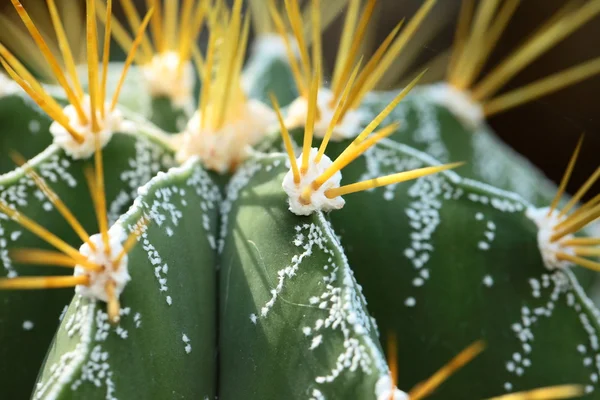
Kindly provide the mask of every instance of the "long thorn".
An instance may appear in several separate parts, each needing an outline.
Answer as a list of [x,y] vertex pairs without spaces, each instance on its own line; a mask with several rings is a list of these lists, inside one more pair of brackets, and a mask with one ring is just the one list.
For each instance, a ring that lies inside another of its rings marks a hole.
[[79,264],[86,265],[90,265],[90,262],[77,250],[62,240],[34,221],[9,207],[0,201],[0,211],[17,222],[21,226],[62,252],[76,260]]
[[584,258],[561,252],[556,254],[556,257],[560,260],[568,261],[588,269],[596,271],[600,271],[600,263],[589,260]]
[[55,76],[64,90],[67,96],[69,101],[76,111],[80,120],[85,124],[88,120],[80,102],[76,95],[71,88],[58,62],[37,28],[27,12],[19,0],[11,0],[12,3],[20,17],[30,33],[33,39],[49,64]]
[[95,168],[95,180],[96,192],[94,196],[96,208],[96,214],[100,232],[103,241],[105,254],[111,254],[110,243],[108,232],[108,221],[106,201],[106,196],[104,174],[103,157],[98,138],[96,136],[96,148],[94,156]]
[[286,31],[282,18],[275,4],[275,0],[268,0],[267,5],[277,31],[283,41],[294,80],[301,97],[307,97],[308,95],[305,79],[302,75],[298,61],[289,36]]
[[76,93],[81,101],[84,95],[83,90],[80,83],[72,53],[59,13],[56,7],[55,0],[46,0],[49,12],[54,28],[63,60],[70,78],[74,86]]
[[138,239],[142,235],[144,228],[149,224],[149,220],[142,216],[138,221],[135,226],[134,230],[131,231],[123,245],[122,249],[115,259],[113,261],[115,271],[118,269],[121,262],[124,257],[129,254],[129,253],[137,243]]
[[313,181],[312,187],[315,191],[336,173],[344,168],[377,143],[384,138],[389,136],[397,130],[399,126],[399,123],[392,123],[377,132],[365,140],[357,144],[353,143],[346,148],[326,170]]
[[60,252],[37,249],[10,249],[9,254],[10,258],[15,262],[21,264],[64,267],[73,268],[77,265],[77,261],[71,257]]
[[110,322],[114,324],[118,323],[120,319],[120,303],[118,298],[115,293],[115,281],[109,280],[105,286],[105,291],[107,295],[108,299],[107,306],[107,312]]
[[350,74],[361,45],[363,42],[366,31],[376,5],[377,0],[369,0],[362,10],[360,19],[355,31],[351,46],[345,60],[345,64],[343,67],[336,85],[332,86],[332,90],[336,99],[340,97],[342,90],[342,82],[345,82],[348,78]]
[[270,93],[269,95],[274,109],[279,121],[281,135],[283,139],[287,154],[290,162],[295,184],[296,183],[297,185],[300,181],[300,173],[298,168],[297,161],[295,156],[293,147],[290,136],[282,116],[278,101],[273,93]]
[[320,83],[319,80],[320,71],[315,71],[315,72],[312,78],[308,102],[307,121],[306,121],[303,144],[302,162],[300,171],[302,175],[308,171],[310,150],[311,149],[314,129],[315,118],[318,111],[318,106],[317,101]]
[[154,10],[152,7],[148,11],[137,33],[131,49],[128,54],[116,89],[113,96],[110,110],[113,111],[117,104],[120,93],[128,71],[130,66],[133,61],[138,47],[143,37],[146,28],[149,22]]
[[24,169],[25,173],[31,178],[39,189],[54,206],[83,242],[87,242],[91,249],[95,251],[95,247],[88,234],[81,224],[66,205],[39,174],[28,164],[23,156],[16,152],[11,152],[10,155],[15,163]]
[[419,400],[430,394],[446,380],[450,376],[470,362],[485,349],[485,344],[481,341],[477,341],[468,347],[456,356],[449,362],[426,381],[409,392],[409,396],[411,400]]
[[363,90],[365,92],[371,91],[376,85],[383,75],[389,68],[395,59],[399,56],[406,45],[416,32],[435,4],[437,0],[425,0],[417,12],[409,22],[391,46],[388,52],[383,57],[381,61],[367,81]]
[[584,138],[584,134],[582,134],[571,157],[566,170],[563,176],[556,194],[551,204],[549,211],[547,215],[550,216],[554,211],[558,205],[565,191],[578,157]]
[[587,192],[592,185],[600,178],[600,168],[599,166],[592,175],[576,193],[560,212],[559,216],[563,216],[567,214],[577,203]]
[[81,143],[84,141],[84,137],[72,128],[68,119],[61,108],[58,105],[55,100],[51,98],[48,94],[43,91],[38,93],[30,84],[20,77],[2,56],[0,56],[0,63],[8,73],[34,101],[43,110],[66,130],[76,142]]
[[345,65],[353,39],[356,25],[360,8],[360,0],[351,0],[347,8],[339,46],[335,64],[331,87],[337,87],[339,84],[341,72]]
[[493,71],[472,90],[472,97],[477,101],[484,101],[492,96],[509,80],[526,66],[559,42],[568,36],[591,19],[600,12],[600,1],[592,0],[583,6],[561,18],[553,24],[536,35],[519,48]]
[[95,0],[86,0],[87,5],[86,14],[86,27],[88,63],[88,85],[89,89],[91,110],[90,109],[91,118],[92,132],[99,133],[100,127],[98,120],[98,111],[100,111],[99,100],[98,64],[98,49],[95,8],[96,10]]
[[573,398],[582,396],[585,394],[585,390],[584,386],[578,385],[563,385],[559,386],[555,386],[536,389],[528,391],[509,394],[487,399],[490,400],[553,400]]
[[576,237],[578,238],[573,238],[565,240],[561,242],[561,245],[566,246],[591,246],[600,245],[600,238],[596,237],[591,238],[585,237]]
[[460,162],[439,166],[422,168],[410,171],[402,172],[378,178],[368,180],[336,188],[329,189],[325,193],[328,198],[333,198],[344,195],[374,188],[407,181],[430,175],[461,166],[464,162]]
[[408,94],[412,89],[419,81],[422,77],[427,71],[426,70],[422,72],[401,91],[364,129],[356,138],[354,142],[359,143],[363,140],[375,130],[379,125],[395,108]]
[[39,289],[47,289],[73,287],[79,285],[89,285],[90,281],[88,276],[83,275],[81,276],[75,276],[39,277],[21,277],[8,279],[0,278],[0,290],[4,290],[17,289],[21,290],[26,289],[32,290]]
[[550,238],[551,242],[555,242],[561,239],[567,235],[572,234],[578,231],[593,221],[600,217],[600,207],[596,207],[585,212],[581,214],[574,218],[570,218],[562,225],[560,229],[554,229],[555,233]]
[[332,135],[343,112],[348,101],[348,98],[350,91],[352,88],[361,64],[363,58],[361,58],[355,68],[347,82],[343,92],[334,112],[323,139],[318,151],[317,155],[314,160],[315,163],[318,163],[321,159],[326,150],[326,148]]
[[490,116],[538,99],[547,95],[578,83],[600,73],[600,57],[592,60],[556,73],[520,88],[514,89],[509,92],[487,101],[483,104],[485,116]]
[[106,22],[105,26],[102,63],[102,75],[100,87],[100,95],[101,115],[104,119],[105,115],[105,108],[108,73],[108,71],[110,52],[111,35],[112,27],[112,0],[107,0]]

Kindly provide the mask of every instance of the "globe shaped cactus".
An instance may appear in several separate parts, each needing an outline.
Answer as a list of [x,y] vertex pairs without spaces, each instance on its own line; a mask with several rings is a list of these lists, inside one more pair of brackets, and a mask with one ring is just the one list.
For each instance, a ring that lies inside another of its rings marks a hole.
[[[377,0],[285,1],[147,0],[141,14],[132,0],[119,0],[125,19],[115,17],[116,0],[48,1],[35,5],[14,0],[0,16],[0,110],[0,394],[6,399],[334,399],[419,400],[424,398],[518,400],[598,397],[600,366],[600,313],[586,292],[599,268],[600,240],[593,228],[600,215],[600,196],[588,195],[600,175],[600,167],[571,198],[565,191],[584,141],[579,139],[559,187],[497,138],[484,119],[600,73],[600,62],[596,59],[499,95],[502,86],[537,57],[600,13],[600,1],[590,0],[564,7],[511,55],[482,77],[483,66],[519,5],[518,0],[463,1],[452,56],[444,63],[444,81],[425,84],[430,68],[394,77],[396,64],[422,32],[439,1],[425,0],[412,18],[401,21],[370,56],[364,47]],[[323,55],[322,31],[343,8],[345,15],[335,63],[329,75]],[[111,61],[115,41],[126,54],[124,62]],[[397,90],[378,90],[397,77],[406,82]],[[257,35],[247,58],[251,26]],[[201,32],[208,32],[205,46],[198,45]]]

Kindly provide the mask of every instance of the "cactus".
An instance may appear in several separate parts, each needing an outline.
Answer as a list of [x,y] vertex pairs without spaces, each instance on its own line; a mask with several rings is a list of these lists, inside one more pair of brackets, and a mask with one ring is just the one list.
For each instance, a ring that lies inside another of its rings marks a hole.
[[[588,235],[588,226],[599,217],[598,196],[579,204],[599,175],[597,171],[570,200],[564,191],[583,142],[579,141],[560,186],[529,187],[540,174],[499,142],[480,120],[475,128],[460,118],[473,106],[448,89],[419,88],[424,72],[411,76],[408,85],[395,92],[373,91],[435,6],[436,0],[427,0],[402,30],[400,24],[368,60],[360,50],[377,1],[350,0],[331,84],[327,86],[320,34],[341,4],[312,0],[303,11],[298,0],[251,2],[245,11],[241,0],[230,6],[219,0],[151,1],[142,16],[130,0],[120,0],[127,24],[113,17],[113,0],[85,0],[85,21],[69,20],[63,3],[47,0],[47,9],[32,9],[12,0],[16,15],[0,18],[8,28],[0,42],[0,118],[2,129],[0,152],[0,339],[0,387],[5,398],[65,399],[70,398],[373,399],[472,398],[476,399],[595,398],[598,389],[600,313],[583,290],[591,277],[581,270],[598,270],[599,238]],[[448,81],[460,90],[466,90],[487,58],[481,40],[497,40],[519,2],[482,2],[474,16],[471,37],[460,34]],[[565,36],[600,10],[600,1],[588,0],[580,10],[568,7],[540,32]],[[552,78],[543,85],[554,90],[597,73],[596,62]],[[477,169],[480,148],[481,144],[513,179],[492,179]],[[127,54],[125,62],[110,62],[112,36]],[[251,20],[259,37],[244,70]],[[73,32],[86,32],[86,56],[80,56]],[[200,51],[195,39],[205,28],[209,34],[205,52]],[[501,111],[508,99],[485,102],[483,109]],[[459,26],[468,28],[470,13],[467,0]],[[11,38],[22,36],[29,47],[10,45]],[[508,190],[525,187],[527,198]]]

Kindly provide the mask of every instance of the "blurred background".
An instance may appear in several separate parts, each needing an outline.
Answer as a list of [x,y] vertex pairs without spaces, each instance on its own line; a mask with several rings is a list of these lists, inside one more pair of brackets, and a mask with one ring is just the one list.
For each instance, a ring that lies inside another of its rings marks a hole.
[[[573,194],[599,165],[600,137],[600,75],[531,103],[524,105],[490,118],[489,123],[502,139],[544,171],[548,177],[557,182],[562,176],[569,158],[581,133],[586,131],[586,140],[568,189]],[[510,81],[503,91],[514,88],[596,57],[600,57],[600,17],[596,17],[535,61]],[[415,56],[413,65],[402,65],[409,73],[404,77],[412,77],[419,67],[441,55],[447,54],[451,48],[461,0],[439,0],[412,42],[410,51]],[[569,3],[576,7],[585,0],[522,0],[517,10],[486,65],[481,76],[505,57],[558,10]],[[371,25],[373,28],[368,37],[371,47],[375,48],[402,18],[409,20],[424,0],[379,0]],[[343,9],[324,33],[324,53],[329,67],[333,65],[343,21]],[[21,0],[29,7],[37,3],[45,8],[45,0]],[[589,198],[600,191],[600,183],[588,193]],[[10,0],[0,0],[0,7],[11,8]],[[136,0],[141,10],[145,10],[145,0]],[[119,1],[115,1],[115,13],[121,14]],[[399,82],[391,82],[384,89],[391,89]],[[86,0],[64,0],[82,3]],[[200,37],[201,42],[207,39],[205,34]],[[432,77],[443,78],[441,73]],[[320,0],[336,2],[341,0]],[[263,0],[265,8],[267,0]]]

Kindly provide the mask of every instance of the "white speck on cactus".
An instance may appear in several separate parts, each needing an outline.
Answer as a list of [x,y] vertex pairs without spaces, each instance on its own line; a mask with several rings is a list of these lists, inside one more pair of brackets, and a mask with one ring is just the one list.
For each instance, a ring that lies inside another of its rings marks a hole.
[[191,342],[187,335],[184,332],[182,335],[182,341],[183,341],[185,345],[184,349],[186,353],[186,354],[190,354],[192,350],[192,347],[190,343]]
[[28,123],[28,128],[31,133],[34,134],[38,133],[40,131],[41,125],[39,121],[34,119]]
[[386,375],[379,378],[375,385],[375,395],[377,396],[377,400],[409,400],[410,398],[407,393],[400,390],[394,385],[390,376]]
[[[300,215],[309,215],[316,211],[329,211],[342,208],[345,203],[342,197],[328,198],[325,193],[328,189],[340,187],[342,175],[339,170],[316,190],[311,190],[310,199],[308,202],[302,199],[302,194],[306,188],[310,188],[314,180],[326,171],[327,168],[332,165],[332,161],[327,155],[323,155],[318,163],[313,162],[319,149],[312,148],[309,157],[309,165],[307,171],[300,176],[300,182],[296,184],[291,170],[286,174],[283,180],[282,187],[289,197],[289,210],[295,214]],[[299,166],[302,162],[302,153],[297,160]]]
[[489,275],[486,275],[483,279],[483,284],[487,287],[492,287],[494,283],[494,282],[493,278]]
[[269,127],[276,123],[276,115],[272,110],[260,101],[250,99],[242,104],[245,105],[239,109],[235,115],[235,119],[229,117],[218,131],[214,131],[206,127],[202,129],[202,117],[199,112],[194,113],[185,130],[178,139],[177,148],[177,160],[182,163],[194,156],[198,156],[206,167],[221,173],[225,173],[233,169],[247,158],[249,147],[255,145],[269,131]]
[[[315,137],[319,138],[323,138],[333,117],[337,104],[330,105],[333,97],[333,92],[326,88],[320,88],[317,97],[318,117],[315,121],[314,130]],[[345,114],[342,120],[337,123],[334,129],[331,137],[331,141],[340,141],[346,139],[355,137],[360,132],[361,123],[366,117],[365,112],[360,109],[349,109]],[[289,107],[286,120],[287,128],[293,128],[302,126],[306,123],[308,111],[308,100],[304,97],[298,97]]]
[[[253,41],[249,60],[246,64],[241,80],[241,84],[244,90],[248,92],[261,74],[265,72],[265,68],[271,65],[272,60],[279,60],[289,65],[289,59],[287,55],[287,50],[283,38],[278,34],[267,34],[259,34]],[[292,45],[292,50],[296,58],[300,57],[299,49],[297,45],[297,41],[290,35],[290,42]]]
[[172,101],[175,106],[183,107],[192,102],[194,85],[194,70],[191,62],[187,62],[180,68],[180,58],[178,53],[172,51],[155,55],[149,63],[141,67],[144,78],[147,84],[149,93],[154,97],[167,97]]
[[[289,60],[287,56],[287,52],[284,40],[279,34],[267,34],[269,33],[259,35],[255,38],[252,44],[252,55],[260,55],[261,58],[278,58],[289,64]],[[292,47],[292,51],[297,58],[301,57],[297,42],[292,34],[289,38]]]
[[[84,125],[80,119],[73,105],[68,105],[64,108],[64,112],[69,122],[70,127],[76,132],[83,136],[83,143],[78,143],[64,127],[56,121],[51,124],[50,131],[54,139],[54,143],[60,147],[69,155],[74,159],[85,159],[90,157],[96,150],[96,139],[102,149],[110,140],[114,132],[120,131],[124,121],[121,112],[116,109],[110,112],[110,104],[105,105],[106,112],[103,119],[97,110],[98,123],[100,127],[100,131],[96,133],[92,132],[91,119]],[[82,107],[88,118],[91,114],[91,107],[89,95],[82,100]]]
[[562,246],[562,240],[567,240],[573,238],[572,234],[567,235],[561,240],[551,241],[551,237],[554,235],[556,226],[566,219],[566,216],[559,217],[559,211],[555,210],[548,216],[549,207],[539,209],[531,207],[526,210],[526,216],[532,220],[538,227],[538,236],[537,234],[538,245],[543,259],[544,265],[550,270],[563,269],[574,265],[571,262],[558,259],[557,254],[560,253],[575,255],[572,249],[568,246]]
[[481,126],[485,120],[482,106],[471,99],[468,93],[463,91],[459,90],[447,83],[443,82],[429,86],[426,90],[426,93],[433,102],[449,109],[467,128],[475,129]]
[[80,248],[80,253],[93,263],[102,266],[103,270],[99,272],[91,271],[80,266],[75,267],[74,276],[80,276],[84,275],[89,276],[90,280],[89,286],[79,285],[75,288],[76,293],[88,298],[97,299],[105,302],[109,302],[109,297],[106,291],[106,286],[109,281],[113,281],[115,285],[114,294],[118,298],[131,278],[128,272],[128,259],[127,255],[123,256],[119,264],[114,266],[113,260],[116,259],[123,249],[122,243],[126,240],[127,235],[120,225],[114,225],[109,231],[110,254],[106,254],[104,244],[100,234],[91,235],[90,240],[96,248],[94,252],[86,242]]
[[23,329],[23,330],[27,331],[31,331],[34,327],[34,323],[31,321],[28,320],[24,321],[22,325]]

